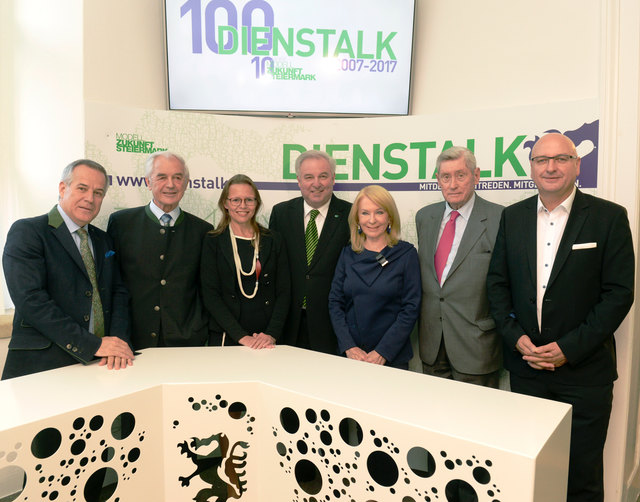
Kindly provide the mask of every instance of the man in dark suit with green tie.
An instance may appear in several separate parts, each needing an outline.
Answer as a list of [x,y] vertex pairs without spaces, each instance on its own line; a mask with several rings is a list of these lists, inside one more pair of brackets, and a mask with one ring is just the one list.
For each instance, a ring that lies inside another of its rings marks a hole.
[[336,161],[325,152],[310,150],[301,154],[296,160],[295,165],[297,180],[302,196],[277,204],[272,210],[269,227],[279,232],[284,240],[289,258],[291,278],[291,303],[283,343],[331,354],[337,354],[337,340],[331,324],[328,307],[328,296],[335,269],[340,253],[349,240],[348,215],[352,204],[336,197],[333,193]]

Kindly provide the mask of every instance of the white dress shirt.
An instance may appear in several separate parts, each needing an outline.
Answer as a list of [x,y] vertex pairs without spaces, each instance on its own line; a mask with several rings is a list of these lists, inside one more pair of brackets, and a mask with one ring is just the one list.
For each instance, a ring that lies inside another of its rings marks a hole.
[[324,223],[326,219],[328,213],[328,209],[331,201],[331,198],[328,202],[319,208],[312,208],[305,200],[303,205],[304,207],[304,226],[305,232],[310,219],[310,213],[312,209],[318,209],[319,213],[315,219],[318,237],[320,237]]
[[536,299],[538,327],[542,330],[542,322],[541,315],[543,299],[560,242],[566,226],[576,192],[575,186],[572,193],[560,204],[550,212],[545,207],[538,196],[537,215],[537,254],[537,292]]
[[[156,205],[152,199],[149,205],[151,212],[157,217],[160,224],[163,225],[162,221],[159,219],[166,213]],[[180,214],[182,209],[178,206],[168,213],[171,217],[169,224],[170,227],[174,226],[176,221]]]

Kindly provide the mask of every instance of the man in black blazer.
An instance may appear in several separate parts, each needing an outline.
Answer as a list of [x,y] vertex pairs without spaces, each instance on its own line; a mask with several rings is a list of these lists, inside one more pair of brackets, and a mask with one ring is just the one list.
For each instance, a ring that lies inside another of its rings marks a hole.
[[634,253],[630,229],[625,209],[619,205],[583,193],[574,186],[580,171],[580,160],[570,139],[558,133],[544,135],[534,146],[531,153],[531,173],[539,191],[538,195],[504,209],[487,279],[490,308],[504,342],[505,367],[510,371],[511,390],[567,403],[573,406],[570,457],[567,501],[583,502],[603,500],[603,451],[612,403],[613,381],[617,378],[614,333],[627,314],[633,301],[634,277]]
[[[335,181],[335,160],[323,151],[310,150],[301,154],[296,160],[295,166],[298,183],[302,196],[278,204],[273,208],[270,218],[269,227],[279,232],[283,237],[289,258],[291,278],[291,303],[283,343],[331,354],[337,354],[337,340],[331,324],[328,308],[328,296],[335,269],[341,250],[349,241],[348,217],[351,204],[332,195]],[[308,265],[306,256],[305,235],[313,209],[320,211],[315,220],[318,238],[317,246]]]
[[107,232],[113,238],[115,249],[119,256],[122,275],[131,295],[132,341],[134,349],[162,346],[197,346],[206,344],[209,334],[209,318],[204,308],[200,293],[199,271],[203,237],[214,227],[209,223],[179,208],[179,204],[189,183],[189,171],[182,157],[174,153],[163,151],[152,154],[147,160],[145,166],[145,179],[154,199],[149,204],[136,208],[121,210],[111,215]]
[[128,297],[126,289],[121,282],[116,258],[109,237],[101,230],[89,224],[98,214],[108,187],[107,173],[101,164],[82,158],[68,165],[63,171],[59,187],[59,203],[47,215],[15,221],[8,234],[3,256],[3,266],[7,284],[15,309],[12,336],[2,378],[6,379],[65,366],[79,362],[87,364],[97,357],[110,369],[120,369],[132,364],[134,356],[128,344]]

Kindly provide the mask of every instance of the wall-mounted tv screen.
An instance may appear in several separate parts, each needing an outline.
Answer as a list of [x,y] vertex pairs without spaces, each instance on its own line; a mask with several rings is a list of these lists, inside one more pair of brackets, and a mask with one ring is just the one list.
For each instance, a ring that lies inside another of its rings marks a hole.
[[169,108],[176,110],[196,110],[236,113],[311,115],[407,115],[409,111],[415,0],[165,0],[166,40]]

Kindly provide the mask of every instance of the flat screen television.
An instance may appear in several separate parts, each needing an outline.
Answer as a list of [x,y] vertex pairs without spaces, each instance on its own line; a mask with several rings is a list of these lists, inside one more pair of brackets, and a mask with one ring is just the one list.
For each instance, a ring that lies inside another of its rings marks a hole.
[[409,113],[415,0],[165,0],[165,21],[169,109],[211,111],[216,112],[299,116],[320,114],[332,116],[405,115]]

